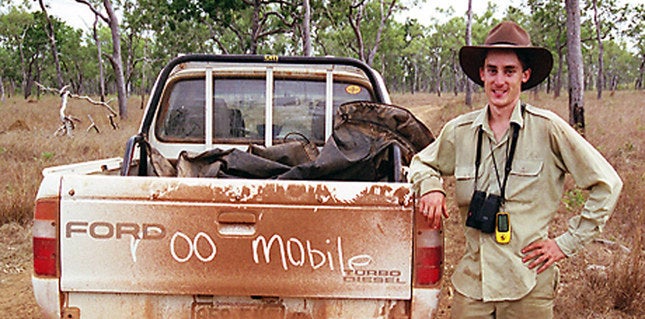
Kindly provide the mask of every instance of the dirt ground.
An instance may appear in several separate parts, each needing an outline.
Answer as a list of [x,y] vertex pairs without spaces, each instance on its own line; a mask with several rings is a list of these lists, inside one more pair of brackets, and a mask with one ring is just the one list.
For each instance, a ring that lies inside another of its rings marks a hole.
[[31,284],[31,275],[33,268],[32,260],[31,229],[14,223],[11,223],[0,226],[0,318],[39,318],[39,311],[35,301]]

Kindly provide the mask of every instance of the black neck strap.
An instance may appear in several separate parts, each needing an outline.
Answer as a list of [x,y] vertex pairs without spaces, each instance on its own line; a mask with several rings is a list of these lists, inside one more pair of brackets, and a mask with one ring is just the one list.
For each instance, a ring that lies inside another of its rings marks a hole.
[[[518,123],[511,122],[512,134],[512,138],[510,147],[510,151],[507,157],[505,165],[505,171],[503,183],[501,184],[500,196],[504,202],[505,200],[505,190],[506,186],[512,167],[512,163],[518,140],[520,127]],[[478,131],[477,146],[476,152],[475,167],[475,188],[477,188],[478,175],[479,171],[479,167],[481,163],[481,153],[483,134],[483,127],[480,127]],[[522,115],[524,112],[525,104],[522,104],[521,107]]]

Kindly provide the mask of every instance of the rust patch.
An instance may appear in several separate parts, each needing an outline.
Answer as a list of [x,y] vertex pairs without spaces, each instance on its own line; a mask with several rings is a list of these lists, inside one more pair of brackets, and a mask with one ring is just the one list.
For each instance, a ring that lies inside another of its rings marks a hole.
[[149,200],[161,200],[227,203],[248,204],[318,205],[346,205],[369,206],[412,206],[413,199],[411,190],[407,184],[398,184],[394,187],[387,184],[355,183],[296,182],[274,182],[246,180],[238,180],[232,183],[224,183],[220,181],[211,181],[206,183],[180,182],[151,183],[142,187],[148,187],[150,191]]

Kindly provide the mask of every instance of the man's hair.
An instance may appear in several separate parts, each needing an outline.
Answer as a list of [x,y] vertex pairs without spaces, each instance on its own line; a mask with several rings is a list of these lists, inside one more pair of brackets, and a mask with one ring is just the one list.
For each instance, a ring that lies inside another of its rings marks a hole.
[[[523,50],[515,49],[509,49],[507,50],[512,50],[516,55],[522,66],[522,71],[527,71],[525,70],[529,69],[530,63],[530,57],[528,53]],[[487,49],[482,51],[481,61],[484,62],[488,54],[491,49]]]
[[525,71],[530,68],[528,67],[531,65],[530,62],[530,57],[528,53],[523,50],[513,50],[516,54],[519,60],[522,65],[522,71]]

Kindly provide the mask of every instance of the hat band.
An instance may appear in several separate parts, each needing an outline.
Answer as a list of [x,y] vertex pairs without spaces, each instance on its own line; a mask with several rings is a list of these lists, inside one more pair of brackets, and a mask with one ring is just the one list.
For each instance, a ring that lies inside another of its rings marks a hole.
[[509,46],[514,46],[520,48],[527,47],[531,47],[531,43],[530,43],[526,45],[520,45],[516,43],[506,42],[495,42],[497,43],[485,44],[488,46],[492,46],[492,47],[496,46],[505,47],[511,45]]

